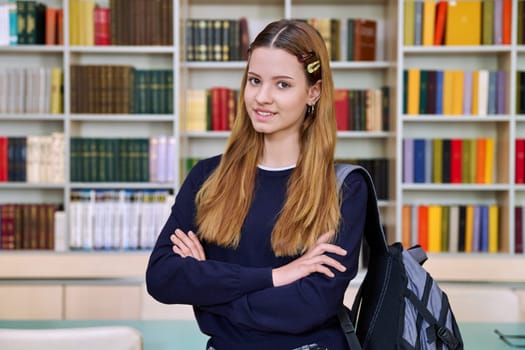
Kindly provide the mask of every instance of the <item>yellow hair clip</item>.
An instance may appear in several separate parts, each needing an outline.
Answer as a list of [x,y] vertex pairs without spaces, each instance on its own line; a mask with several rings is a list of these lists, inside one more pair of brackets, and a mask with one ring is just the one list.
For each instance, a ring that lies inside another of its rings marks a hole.
[[312,73],[318,70],[320,66],[320,61],[318,60],[315,61],[307,65],[307,72],[311,74]]

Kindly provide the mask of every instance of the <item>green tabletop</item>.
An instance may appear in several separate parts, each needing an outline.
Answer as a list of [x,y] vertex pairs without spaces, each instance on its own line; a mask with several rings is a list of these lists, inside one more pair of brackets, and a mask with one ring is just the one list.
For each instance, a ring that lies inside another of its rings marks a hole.
[[[201,334],[195,321],[175,320],[139,320],[135,321],[119,320],[94,320],[90,321],[70,320],[32,320],[28,321],[12,320],[0,320],[0,328],[49,328],[80,327],[114,325],[122,325],[134,327],[142,333],[144,340],[144,350],[205,350],[207,337]],[[462,322],[460,327],[466,350],[504,350],[513,348],[503,342],[495,332],[496,328],[504,335],[525,335],[525,323],[468,323]],[[525,345],[525,340],[515,339],[509,339],[515,343]]]

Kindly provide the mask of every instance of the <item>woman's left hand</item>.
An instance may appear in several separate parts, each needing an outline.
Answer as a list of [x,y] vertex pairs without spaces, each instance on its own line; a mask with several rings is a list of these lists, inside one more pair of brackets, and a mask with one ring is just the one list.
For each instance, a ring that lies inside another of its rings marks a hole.
[[172,251],[183,258],[192,257],[200,261],[206,260],[204,250],[200,242],[195,234],[191,230],[187,234],[180,229],[176,229],[174,234],[170,235],[170,239],[173,244]]

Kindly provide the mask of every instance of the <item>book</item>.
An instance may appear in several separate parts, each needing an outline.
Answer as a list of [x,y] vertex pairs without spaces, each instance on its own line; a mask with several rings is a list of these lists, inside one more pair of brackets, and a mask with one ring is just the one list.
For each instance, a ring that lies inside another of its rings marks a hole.
[[404,29],[404,46],[414,46],[415,28],[415,0],[408,0],[404,2],[404,23],[403,21]]
[[353,57],[355,61],[372,61],[376,59],[376,52],[377,30],[377,22],[371,19],[357,18],[354,21],[354,40],[353,42],[354,46]]
[[448,2],[445,38],[445,45],[481,45],[481,1],[474,1],[460,1]]
[[423,29],[422,42],[423,46],[430,46],[434,45],[435,31],[436,6],[435,0],[423,0],[423,17],[422,21],[423,25]]
[[444,43],[445,31],[446,21],[447,5],[447,1],[443,0],[438,0],[435,10],[435,21],[434,38],[433,45],[443,45]]

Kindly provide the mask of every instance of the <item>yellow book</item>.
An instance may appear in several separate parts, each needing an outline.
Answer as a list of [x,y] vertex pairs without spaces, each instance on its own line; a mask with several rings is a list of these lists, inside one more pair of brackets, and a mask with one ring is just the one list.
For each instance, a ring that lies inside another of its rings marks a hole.
[[188,90],[187,93],[186,120],[186,124],[185,131],[207,131],[207,101],[206,90]]
[[423,33],[422,40],[423,46],[433,46],[434,42],[435,17],[435,13],[436,5],[435,0],[424,0],[423,7]]
[[79,7],[80,5],[79,0],[69,0],[69,39],[70,45],[80,45],[80,38],[81,32],[79,27],[80,19],[79,21],[80,16]]
[[441,249],[442,229],[442,207],[439,205],[429,205],[428,208],[428,252],[440,252],[442,248]]
[[463,108],[464,86],[464,71],[460,70],[453,70],[452,73],[452,88],[453,92],[452,99],[452,114],[458,116],[462,115],[464,110]]
[[498,233],[499,229],[499,210],[496,204],[489,206],[489,236],[488,243],[489,243],[488,247],[490,253],[497,253],[499,249],[499,243],[498,245],[499,237]]
[[51,79],[50,109],[50,114],[58,114],[63,113],[63,105],[62,88],[63,80],[62,69],[59,67],[53,67],[51,70]]
[[479,71],[475,70],[473,71],[472,82],[472,109],[471,114],[474,115],[478,115],[479,113],[478,108],[479,100],[478,102],[479,96],[478,97],[479,91],[478,93],[479,85]]
[[432,178],[432,182],[435,183],[442,183],[442,166],[443,160],[442,162],[443,156],[442,151],[443,149],[442,144],[442,139],[433,139],[432,141],[433,155],[433,163],[432,170],[433,168]]
[[442,103],[443,103],[442,107],[443,115],[453,115],[453,110],[454,80],[454,74],[452,70],[443,70],[443,92]]
[[404,46],[414,46],[415,26],[415,1],[411,0],[404,1]]
[[410,68],[408,71],[408,85],[407,108],[407,113],[410,115],[415,115],[419,114],[420,92],[420,69],[414,68]]
[[445,45],[481,45],[481,1],[449,1],[447,8],[447,15],[445,41]]
[[493,183],[494,179],[494,171],[495,143],[493,138],[487,138],[485,144],[485,175],[484,179],[486,184],[490,184]]
[[94,46],[94,30],[95,26],[94,22],[94,18],[95,0],[80,0],[80,21],[79,25],[80,33],[80,45],[87,46]]
[[474,206],[472,205],[467,205],[466,208],[466,212],[465,233],[465,252],[472,252],[473,246],[473,237],[474,215]]

